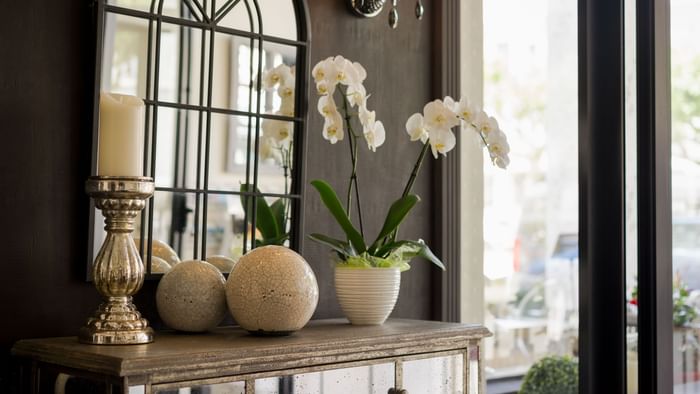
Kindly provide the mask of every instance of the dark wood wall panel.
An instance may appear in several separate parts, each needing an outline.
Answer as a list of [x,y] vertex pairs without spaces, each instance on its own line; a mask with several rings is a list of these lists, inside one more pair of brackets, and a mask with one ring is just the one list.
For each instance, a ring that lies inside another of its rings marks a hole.
[[31,0],[20,2],[4,2],[3,7],[4,17],[0,27],[0,126],[4,141],[0,146],[0,187],[3,191],[0,198],[2,250],[0,284],[1,364],[0,387],[5,387],[9,346],[19,338],[74,334],[86,315],[95,307],[99,297],[90,284],[84,282],[84,264],[86,252],[88,200],[82,185],[89,172],[90,155],[89,106],[85,105],[92,82],[89,55],[91,51],[90,10],[85,1],[54,1]]
[[[4,252],[0,262],[0,388],[7,385],[10,346],[19,338],[74,335],[100,299],[91,284],[83,282],[87,249],[88,199],[82,188],[89,173],[91,140],[89,103],[93,78],[93,19],[90,1],[60,0],[52,1],[28,0],[20,2],[5,2],[5,17],[0,27],[0,129],[5,140],[0,146],[0,186],[4,192],[0,195],[0,236]],[[312,35],[311,62],[340,53],[365,65],[370,75],[365,86],[374,94],[369,103],[387,127],[387,144],[375,154],[365,156],[359,167],[367,226],[370,233],[376,233],[389,203],[398,197],[420,147],[410,143],[404,130],[405,120],[431,98],[431,17],[419,22],[412,17],[412,3],[400,3],[401,22],[397,30],[388,29],[385,13],[378,18],[367,20],[351,16],[343,0],[310,0]],[[347,145],[330,146],[321,136],[322,121],[315,111],[315,94],[310,90],[312,112],[308,129],[307,179],[325,178],[337,187],[345,187],[344,180],[350,173]],[[409,272],[403,274],[401,294],[394,316],[431,319],[432,266],[416,261]],[[306,240],[303,252],[317,273],[321,292],[316,318],[341,316],[333,290],[332,269],[327,250]],[[432,162],[428,160],[415,189],[423,200],[401,230],[404,236],[432,241]],[[305,232],[338,233],[316,195],[309,189],[305,199]],[[154,303],[155,282],[146,284],[135,300],[139,308],[156,327],[160,327]],[[433,11],[427,3],[426,15]]]

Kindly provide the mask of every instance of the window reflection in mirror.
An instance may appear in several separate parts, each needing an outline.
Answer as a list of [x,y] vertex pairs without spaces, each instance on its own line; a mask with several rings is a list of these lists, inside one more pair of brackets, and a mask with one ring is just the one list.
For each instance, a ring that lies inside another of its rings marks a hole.
[[[261,38],[261,26],[252,2],[206,2],[171,0],[151,4],[151,0],[107,0],[105,5],[104,30],[101,57],[100,91],[128,94],[144,98],[147,105],[145,175],[153,176],[156,186],[154,198],[141,215],[134,236],[149,273],[165,273],[174,260],[158,254],[175,254],[178,261],[210,258],[234,261],[251,248],[266,244],[292,245],[292,206],[299,197],[295,180],[295,138],[303,129],[302,115],[295,105],[299,92],[296,71],[304,42],[299,42],[294,0],[259,1],[262,25],[266,27]],[[259,207],[273,211],[277,232],[260,231]],[[101,213],[96,211],[93,251],[102,243]],[[209,20],[217,21],[212,30]]]

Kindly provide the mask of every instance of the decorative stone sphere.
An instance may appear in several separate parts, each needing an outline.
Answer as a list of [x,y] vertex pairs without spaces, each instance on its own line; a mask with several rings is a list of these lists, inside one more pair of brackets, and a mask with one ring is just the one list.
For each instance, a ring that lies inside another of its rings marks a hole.
[[287,335],[304,327],[311,317],[317,305],[319,294],[318,285],[314,273],[302,256],[287,248],[280,246],[264,246],[252,250],[239,259],[229,276],[226,286],[226,296],[229,309],[237,323],[243,328],[256,335]]
[[[166,243],[162,241],[158,240],[153,240],[151,248],[152,248],[152,256],[160,258],[170,266],[174,266],[180,263],[180,259],[176,252]],[[134,238],[134,242],[138,250],[140,243],[140,238]],[[145,250],[142,258],[145,263],[146,260],[145,255],[146,251]],[[146,250],[147,245],[143,246]]]
[[[171,269],[171,265],[161,258],[154,255],[155,256],[151,256],[151,273],[166,273]],[[144,266],[146,262],[144,259]]]
[[213,256],[207,256],[207,262],[213,265],[223,273],[227,273],[231,272],[236,262],[232,259],[226,256],[220,255],[215,255]]
[[216,327],[225,318],[226,310],[225,279],[220,271],[209,263],[202,261],[193,260],[182,262],[171,268],[160,280],[156,294],[156,303],[159,314],[165,324],[169,327],[180,331],[195,332],[207,331]]

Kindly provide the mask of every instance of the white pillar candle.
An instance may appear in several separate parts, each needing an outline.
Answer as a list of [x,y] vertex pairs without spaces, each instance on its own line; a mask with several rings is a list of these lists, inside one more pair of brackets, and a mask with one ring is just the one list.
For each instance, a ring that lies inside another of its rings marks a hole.
[[143,170],[145,104],[139,97],[101,92],[100,97],[99,126],[98,141],[99,139],[97,174],[103,176],[143,176]]

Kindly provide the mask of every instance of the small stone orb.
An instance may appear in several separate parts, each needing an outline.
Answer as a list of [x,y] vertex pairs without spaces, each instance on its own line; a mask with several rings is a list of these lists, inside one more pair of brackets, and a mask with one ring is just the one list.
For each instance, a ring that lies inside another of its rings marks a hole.
[[237,262],[227,256],[219,255],[215,255],[213,256],[207,256],[207,262],[213,265],[223,273],[230,273]]
[[[156,256],[152,256],[151,259],[151,273],[167,273],[171,268],[170,264],[169,264],[164,260],[161,258]],[[146,262],[144,259],[144,266]]]
[[226,314],[225,278],[219,270],[210,264],[203,261],[192,260],[182,262],[171,268],[160,280],[156,294],[156,302],[159,315],[167,326],[176,330],[191,332],[201,332],[215,328],[224,318]]
[[[162,241],[158,240],[153,240],[152,245],[152,256],[158,257],[164,261],[170,266],[174,266],[180,263],[180,259],[176,252],[166,243]],[[139,248],[140,242],[140,238],[133,238],[137,249]],[[145,262],[145,250],[142,258]],[[144,245],[144,249],[147,249],[147,245]]]
[[252,250],[241,257],[232,270],[226,284],[226,297],[229,310],[238,324],[253,335],[288,335],[304,327],[311,317],[318,303],[319,292],[316,278],[313,271],[303,257],[290,249],[280,246],[264,246]]

